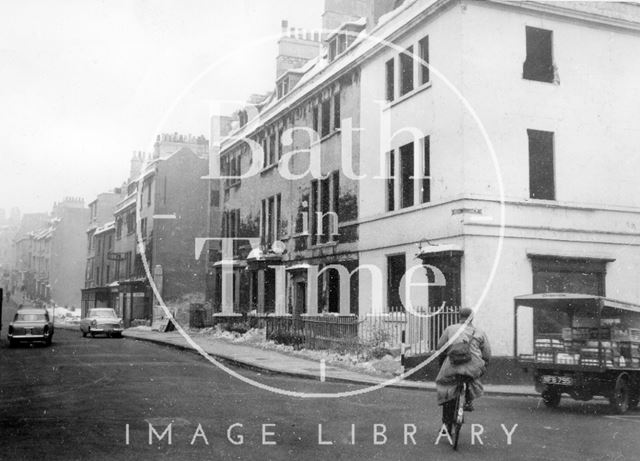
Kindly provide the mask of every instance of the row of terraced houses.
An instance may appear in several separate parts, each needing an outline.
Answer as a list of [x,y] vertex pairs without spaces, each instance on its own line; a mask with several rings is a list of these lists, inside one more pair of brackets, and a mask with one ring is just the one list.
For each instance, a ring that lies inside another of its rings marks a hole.
[[[219,193],[223,237],[258,238],[259,244],[238,242],[223,258],[213,249],[211,298],[222,315],[248,311],[278,315],[355,315],[406,310],[410,306],[478,306],[477,322],[485,327],[499,357],[513,354],[513,296],[536,292],[582,292],[633,301],[640,300],[637,272],[640,267],[640,216],[636,172],[640,164],[638,60],[633,58],[640,47],[640,7],[629,4],[429,0],[403,1],[325,1],[322,36],[283,25],[274,92],[236,112],[231,136],[212,137],[224,176]],[[336,265],[353,272],[351,279],[341,277]],[[296,60],[282,55],[297,49]]]

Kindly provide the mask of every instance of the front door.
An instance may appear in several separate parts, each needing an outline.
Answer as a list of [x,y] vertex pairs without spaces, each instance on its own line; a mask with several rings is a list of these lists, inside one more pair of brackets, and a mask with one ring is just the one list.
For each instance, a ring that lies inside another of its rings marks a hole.
[[301,314],[306,313],[306,281],[298,281],[295,285],[294,306],[294,310],[295,308],[294,314]]

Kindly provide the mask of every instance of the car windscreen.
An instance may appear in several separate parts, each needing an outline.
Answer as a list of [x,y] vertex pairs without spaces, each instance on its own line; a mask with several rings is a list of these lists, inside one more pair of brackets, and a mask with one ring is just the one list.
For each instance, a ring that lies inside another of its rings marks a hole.
[[46,321],[46,314],[21,313],[17,313],[15,316],[14,321],[34,322],[37,321]]
[[110,310],[95,310],[90,312],[90,316],[92,317],[105,318],[116,318],[114,311]]

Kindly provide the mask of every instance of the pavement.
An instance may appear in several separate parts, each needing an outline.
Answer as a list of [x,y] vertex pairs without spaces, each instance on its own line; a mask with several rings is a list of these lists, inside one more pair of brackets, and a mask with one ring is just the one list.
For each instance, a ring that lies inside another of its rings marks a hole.
[[[193,334],[190,339],[207,353],[214,358],[226,363],[264,373],[273,373],[300,378],[357,384],[374,385],[385,383],[390,387],[420,390],[435,390],[435,382],[415,381],[379,376],[374,376],[353,370],[331,365],[324,366],[316,361],[271,350],[245,345],[232,343],[206,335]],[[124,333],[124,337],[189,350],[194,350],[193,346],[186,341],[178,331],[163,332],[133,329],[127,329]],[[485,393],[491,395],[516,396],[539,396],[532,385],[510,385],[484,384]]]

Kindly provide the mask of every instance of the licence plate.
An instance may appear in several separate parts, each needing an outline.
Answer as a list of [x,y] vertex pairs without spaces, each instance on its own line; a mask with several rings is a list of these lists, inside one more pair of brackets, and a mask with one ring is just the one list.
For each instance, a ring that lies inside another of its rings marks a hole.
[[540,382],[547,384],[570,386],[574,384],[573,378],[568,376],[543,375]]

